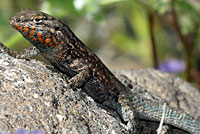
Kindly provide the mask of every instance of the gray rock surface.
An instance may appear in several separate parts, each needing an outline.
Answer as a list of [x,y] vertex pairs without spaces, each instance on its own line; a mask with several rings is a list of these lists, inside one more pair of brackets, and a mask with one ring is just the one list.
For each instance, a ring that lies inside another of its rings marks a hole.
[[66,88],[64,85],[68,84],[59,76],[58,72],[50,70],[54,68],[47,69],[46,64],[39,61],[34,60],[28,61],[15,59],[5,54],[0,53],[0,132],[9,132],[13,133],[19,128],[23,128],[29,131],[39,129],[44,131],[49,134],[49,133],[68,134],[82,134],[93,133],[98,134],[105,133],[109,134],[113,133],[114,134],[125,133],[127,132],[124,125],[108,114],[108,112],[101,108],[89,97],[78,89],[75,91]]
[[[0,132],[7,132],[14,133],[19,128],[23,128],[29,131],[39,129],[44,131],[47,133],[70,134],[85,134],[89,133],[94,134],[121,134],[128,133],[126,127],[112,110],[106,110],[99,104],[95,103],[93,99],[84,93],[79,88],[75,91],[66,88],[67,84],[62,74],[58,72],[52,67],[46,64],[36,60],[27,61],[13,58],[6,54],[0,52]],[[200,105],[200,99],[199,101],[200,94],[197,90],[182,80],[172,75],[171,75],[150,69],[143,69],[139,70],[125,70],[118,73],[120,78],[123,82],[125,79],[119,75],[123,75],[133,81],[132,85],[136,84],[145,87],[154,94],[166,100],[170,106],[180,108],[184,111],[198,118],[200,115],[200,110],[198,106]],[[141,133],[153,133],[160,123],[145,121],[141,121],[141,125],[140,127]],[[177,129],[170,128],[170,132],[183,133]]]

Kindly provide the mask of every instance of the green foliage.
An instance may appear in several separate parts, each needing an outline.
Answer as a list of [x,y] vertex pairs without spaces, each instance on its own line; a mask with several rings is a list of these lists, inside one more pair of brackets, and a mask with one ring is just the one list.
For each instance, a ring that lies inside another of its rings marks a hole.
[[54,16],[61,17],[73,14],[73,15],[77,15],[79,13],[75,8],[73,4],[73,0],[45,0],[43,4],[42,2],[41,10],[45,12],[47,12],[53,15]]
[[113,39],[112,37],[114,44],[115,44],[121,49],[125,52],[128,52],[136,56],[136,57],[140,57],[147,65],[150,64],[151,64],[151,58],[150,53],[152,52],[147,50],[151,49],[149,47],[149,38],[148,23],[147,25],[148,20],[146,18],[146,12],[143,7],[136,2],[127,2],[127,3],[123,5],[125,10],[122,15],[127,17],[131,27],[134,31],[134,37],[127,34],[127,32],[117,32],[117,31],[113,33]]
[[193,6],[191,2],[187,0],[176,0],[175,3],[175,5],[180,13],[184,14],[188,14],[188,18],[189,16],[191,20],[196,22],[200,22],[200,14],[198,10],[198,9],[195,8],[195,6]]
[[[41,9],[55,16],[60,17],[71,16],[76,17],[80,17],[84,15],[86,15],[90,17],[94,17],[95,19],[99,19],[101,15],[101,12],[99,11],[100,5],[99,1],[93,0],[55,0],[46,0],[43,5]],[[78,4],[78,3],[82,3],[83,4]]]
[[200,23],[200,13],[198,11],[189,1],[185,0],[176,0],[175,3],[176,8],[180,15],[179,16],[180,22],[182,26],[182,31],[184,34],[185,35],[192,32],[197,27],[193,27],[196,25],[194,24]]
[[161,15],[165,13],[169,10],[170,6],[169,4],[170,4],[169,0],[149,0],[147,1],[147,5],[149,5],[152,9],[156,11],[160,14],[161,14]]

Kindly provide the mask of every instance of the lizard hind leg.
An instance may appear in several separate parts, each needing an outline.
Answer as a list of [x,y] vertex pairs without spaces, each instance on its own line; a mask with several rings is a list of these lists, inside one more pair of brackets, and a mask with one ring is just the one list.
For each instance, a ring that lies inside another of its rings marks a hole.
[[115,110],[119,116],[121,120],[122,123],[126,125],[126,127],[130,134],[139,134],[138,128],[139,122],[137,118],[136,117],[136,112],[133,111],[136,111],[132,109],[127,105],[125,104],[127,103],[122,103],[121,104],[120,99],[119,97],[118,101],[114,101],[111,99],[107,99],[109,100],[104,101],[103,105],[104,105],[110,108]]
[[125,105],[122,104],[120,110],[118,110],[119,114],[121,114],[121,116],[124,122],[128,122],[127,123],[126,125],[131,134],[133,133],[134,134],[139,134],[138,129],[139,122],[136,116],[136,112],[133,112],[136,110],[131,109],[129,106]]

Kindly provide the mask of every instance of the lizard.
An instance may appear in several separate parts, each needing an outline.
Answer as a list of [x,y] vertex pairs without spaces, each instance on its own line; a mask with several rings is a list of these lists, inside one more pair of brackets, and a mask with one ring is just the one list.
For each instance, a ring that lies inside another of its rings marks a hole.
[[[144,97],[136,90],[132,92],[121,82],[117,78],[89,48],[74,34],[68,26],[60,20],[46,13],[34,10],[29,9],[25,9],[18,13],[13,17],[10,18],[9,22],[11,26],[22,34],[28,41],[32,43],[32,46],[17,54],[15,52],[13,55],[18,58],[28,59],[34,55],[41,54],[45,58],[57,69],[64,74],[70,77],[67,85],[73,89],[80,88],[90,96],[98,103],[100,103],[116,111],[119,115],[124,123],[126,123],[127,127],[131,133],[137,134],[137,127],[138,119],[142,119],[160,122],[163,111],[163,103],[151,100]],[[200,121],[196,120],[191,116],[179,110],[167,106],[165,114],[164,123],[171,125],[186,131],[190,133],[200,134]]]

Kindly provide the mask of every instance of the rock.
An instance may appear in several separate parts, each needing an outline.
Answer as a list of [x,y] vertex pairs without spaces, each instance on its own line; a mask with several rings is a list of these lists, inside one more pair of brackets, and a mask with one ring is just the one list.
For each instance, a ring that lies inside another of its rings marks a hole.
[[[57,71],[51,66],[39,61],[33,59],[29,61],[21,59],[16,59],[0,51],[0,133],[5,132],[14,133],[17,129],[22,128],[28,131],[41,130],[46,133],[73,134],[84,134],[88,133],[95,134],[128,134],[127,128],[114,111],[108,109],[97,103],[90,97],[79,89],[76,90],[68,89],[66,79],[61,73]],[[117,73],[120,79],[124,82],[124,78],[120,77],[120,75],[124,75],[130,80],[132,85],[136,84],[144,87],[157,96],[161,97],[168,102],[170,106],[179,108],[197,118],[200,116],[199,110],[200,99],[195,99],[200,97],[199,91],[191,86],[186,82],[174,76],[151,69],[140,69],[138,70],[124,70]],[[159,123],[157,122],[146,121],[142,120],[139,128],[141,134],[155,133]],[[173,133],[182,134],[184,132],[171,126],[168,133]]]
[[7,132],[14,133],[17,129],[22,128],[28,131],[41,130],[47,133],[72,134],[81,134],[92,133],[99,134],[103,133],[106,134],[117,133],[115,134],[123,133],[127,133],[125,126],[116,119],[108,114],[108,112],[97,105],[94,100],[79,90],[78,88],[76,92],[71,89],[67,89],[65,85],[68,84],[60,76],[59,72],[56,72],[50,65],[47,69],[47,64],[34,60],[28,61],[21,59],[16,59],[11,57],[4,53],[0,53],[0,132]]

